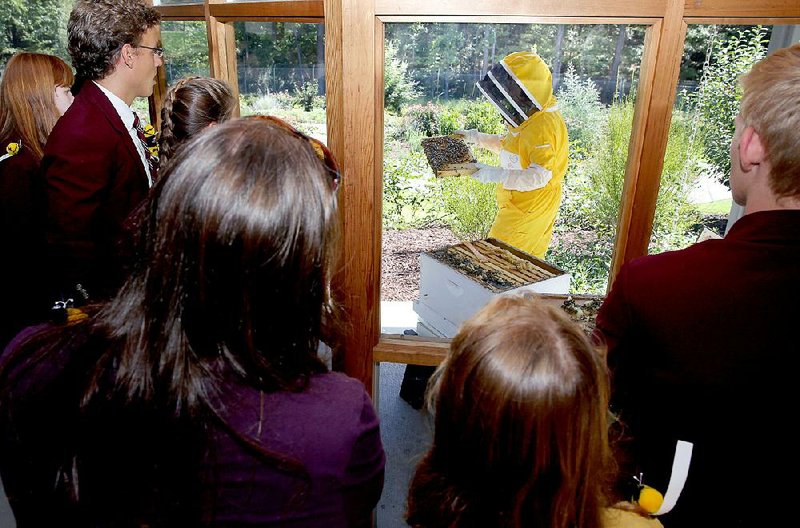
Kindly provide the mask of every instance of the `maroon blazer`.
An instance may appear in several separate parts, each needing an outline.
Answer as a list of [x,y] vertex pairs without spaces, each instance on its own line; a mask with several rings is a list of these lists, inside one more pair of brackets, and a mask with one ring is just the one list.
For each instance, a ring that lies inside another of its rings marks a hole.
[[123,279],[118,244],[121,239],[126,218],[144,200],[149,187],[146,173],[134,143],[110,101],[92,81],[86,81],[70,108],[57,123],[47,142],[42,162],[48,211],[46,228],[49,264],[56,289],[69,293],[76,283],[81,283],[93,299],[112,295]]
[[627,472],[643,471],[645,482],[665,492],[677,439],[695,443],[687,484],[674,510],[662,519],[666,526],[768,526],[770,515],[783,516],[787,510],[769,505],[792,504],[790,487],[776,485],[785,476],[794,477],[797,449],[787,432],[795,412],[793,385],[797,378],[800,348],[800,210],[756,212],[739,219],[724,240],[710,240],[685,249],[636,259],[623,267],[597,318],[598,333],[609,345],[609,363],[612,373],[612,402],[630,432]]

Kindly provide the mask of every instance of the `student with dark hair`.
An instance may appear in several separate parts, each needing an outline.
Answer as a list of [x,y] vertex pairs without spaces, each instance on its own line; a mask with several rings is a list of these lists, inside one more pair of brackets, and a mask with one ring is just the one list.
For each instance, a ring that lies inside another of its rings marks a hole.
[[167,161],[173,157],[179,145],[208,127],[229,120],[232,116],[235,109],[236,101],[228,84],[220,80],[204,77],[186,77],[178,81],[170,88],[165,97],[161,111],[161,127],[159,139],[159,161],[161,166],[165,166]]
[[32,525],[151,526],[234,526],[327,527],[367,526],[382,489],[384,460],[376,414],[362,384],[340,373],[328,372],[315,352],[333,312],[329,288],[337,236],[336,165],[320,145],[276,120],[248,119],[225,123],[197,136],[178,151],[149,201],[144,256],[116,297],[88,321],[65,328],[33,328],[15,338],[0,361],[1,428],[0,469],[16,517]]
[[22,52],[11,57],[5,67],[0,88],[0,246],[4,255],[0,260],[0,276],[5,281],[0,293],[0,350],[21,328],[46,318],[49,306],[47,296],[43,287],[44,231],[44,198],[41,186],[40,164],[45,143],[57,121],[69,107],[73,99],[70,89],[74,79],[72,71],[64,61],[52,55]]
[[450,354],[432,377],[428,396],[435,413],[434,443],[416,470],[409,490],[407,521],[414,528],[464,528],[468,527],[521,528],[660,527],[659,521],[642,517],[626,502],[613,507],[608,492],[615,471],[608,438],[607,410],[609,389],[603,356],[595,350],[582,330],[562,312],[528,296],[502,296],[495,299],[464,324],[452,343]]
[[56,297],[90,296],[95,299],[109,298],[124,280],[116,243],[123,236],[125,219],[143,200],[156,176],[156,161],[143,143],[143,131],[138,118],[130,107],[136,97],[146,97],[152,94],[157,67],[163,63],[163,49],[158,47],[160,14],[140,0],[77,0],[68,21],[68,48],[78,80],[78,91],[73,105],[55,127],[47,142],[42,162],[48,206],[47,235],[50,285]]

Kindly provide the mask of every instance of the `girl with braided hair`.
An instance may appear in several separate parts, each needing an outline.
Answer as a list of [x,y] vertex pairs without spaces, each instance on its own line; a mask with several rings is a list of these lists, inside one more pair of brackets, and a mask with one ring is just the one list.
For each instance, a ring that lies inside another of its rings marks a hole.
[[191,76],[180,79],[167,92],[161,111],[161,127],[159,143],[159,164],[164,168],[169,159],[173,157],[178,147],[184,142],[209,126],[226,121],[232,117],[236,101],[228,84],[223,81],[206,77]]

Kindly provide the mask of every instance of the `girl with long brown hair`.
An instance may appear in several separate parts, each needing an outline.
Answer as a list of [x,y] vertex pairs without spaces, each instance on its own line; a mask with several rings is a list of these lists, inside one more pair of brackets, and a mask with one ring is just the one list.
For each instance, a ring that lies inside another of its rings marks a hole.
[[336,195],[339,171],[320,146],[276,120],[244,119],[221,124],[192,139],[179,150],[149,198],[141,259],[121,291],[89,321],[65,328],[34,328],[16,337],[0,360],[0,469],[15,515],[34,526],[199,526],[366,527],[382,489],[384,458],[376,413],[361,383],[342,374],[328,371],[316,352],[333,308],[330,289],[339,220]]
[[614,464],[609,444],[607,415],[609,389],[604,360],[581,330],[563,312],[526,296],[499,296],[463,325],[452,343],[450,354],[431,379],[429,398],[436,411],[433,445],[418,467],[409,490],[407,521],[413,528],[464,528],[468,527],[529,528],[597,528],[615,526],[660,526],[659,522],[619,508],[612,509],[608,490],[613,480]]
[[66,63],[57,57],[44,54],[22,52],[11,57],[6,65],[0,85],[0,247],[4,256],[0,261],[0,277],[4,277],[4,285],[0,294],[0,349],[21,328],[47,315],[46,296],[42,287],[41,262],[43,250],[44,199],[39,171],[45,143],[56,122],[72,103],[70,88],[74,80],[72,71]]
[[236,101],[228,84],[220,80],[204,77],[186,77],[176,82],[167,92],[161,110],[161,128],[159,138],[159,163],[164,168],[168,160],[173,157],[179,145],[210,126],[229,120],[233,115]]

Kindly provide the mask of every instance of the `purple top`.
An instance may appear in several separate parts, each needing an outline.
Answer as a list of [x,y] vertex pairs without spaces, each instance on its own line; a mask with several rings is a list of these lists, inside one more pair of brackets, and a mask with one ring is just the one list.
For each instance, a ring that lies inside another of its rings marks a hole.
[[371,512],[381,495],[385,460],[376,413],[361,383],[342,374],[332,372],[312,377],[307,389],[300,393],[279,392],[266,394],[245,386],[232,387],[226,395],[227,407],[226,417],[230,425],[241,434],[260,439],[262,446],[300,460],[309,473],[311,485],[301,507],[292,507],[302,488],[302,479],[266,467],[241,446],[230,434],[220,430],[214,432],[215,460],[206,460],[207,468],[217,472],[215,518],[221,525],[248,524],[263,526],[317,526],[324,527],[368,526]]
[[[18,525],[71,524],[64,520],[76,515],[81,524],[102,525],[109,515],[130,517],[108,501],[121,497],[121,505],[140,512],[139,502],[125,503],[125,496],[138,493],[137,477],[153,487],[140,495],[153,496],[169,502],[175,488],[191,489],[190,504],[200,504],[205,525],[220,526],[340,527],[369,526],[371,514],[382,492],[385,460],[376,412],[361,382],[336,372],[313,375],[304,391],[264,393],[233,380],[223,386],[218,410],[234,434],[214,421],[208,427],[210,441],[203,449],[199,483],[191,470],[178,479],[162,472],[151,454],[190,451],[196,444],[196,436],[180,436],[186,429],[164,427],[158,416],[140,421],[138,411],[108,406],[82,437],[80,425],[93,414],[81,416],[76,403],[86,384],[86,376],[104,348],[77,337],[78,345],[56,348],[46,353],[43,361],[29,359],[44,349],[23,344],[48,326],[26,329],[12,341],[0,359],[0,378],[6,404],[0,413],[0,470]],[[81,490],[94,490],[95,500],[82,494],[82,510],[74,510],[53,487],[61,462],[57,453],[64,450],[69,438],[75,438],[86,460]],[[265,450],[301,462],[308,474],[305,479],[265,463],[242,439],[255,441]],[[142,515],[159,516],[159,506],[149,501]],[[148,480],[151,474],[166,476],[159,484]],[[160,465],[178,472],[162,456]]]

